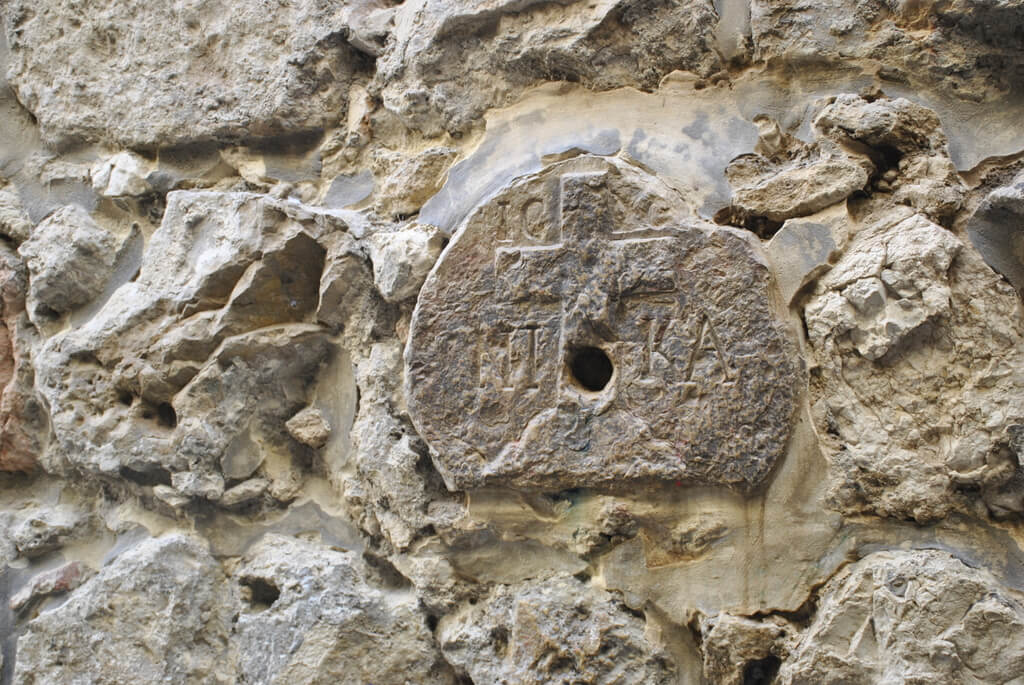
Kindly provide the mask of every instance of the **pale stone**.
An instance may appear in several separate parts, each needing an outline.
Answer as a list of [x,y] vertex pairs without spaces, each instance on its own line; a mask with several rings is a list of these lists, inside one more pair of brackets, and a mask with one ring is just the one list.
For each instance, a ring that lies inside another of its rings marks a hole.
[[66,602],[32,619],[19,637],[15,681],[29,685],[60,682],[74,682],[90,674],[103,674],[104,682],[184,682],[235,683],[232,652],[228,640],[233,615],[238,611],[237,594],[219,567],[200,542],[180,533],[157,539],[148,539],[123,552],[72,593]]
[[357,321],[374,327],[374,312],[376,301],[380,299],[374,284],[374,274],[365,248],[349,235],[344,234],[331,241],[324,270],[320,280],[317,321],[335,329],[350,327]]
[[[736,206],[748,213],[775,221],[812,214],[845,199],[867,183],[868,175],[862,165],[842,159],[834,160],[827,159],[797,165],[787,168],[766,170],[765,178],[754,185],[742,186],[736,190],[733,200]],[[731,183],[734,177],[730,176]]]
[[[101,140],[131,147],[154,147],[185,142],[292,133],[316,129],[343,118],[349,84],[361,69],[362,57],[343,38],[348,29],[344,9],[309,0],[291,0],[269,12],[261,5],[241,8],[229,4],[177,2],[140,6],[55,2],[44,4],[9,2],[2,13],[12,58],[7,74],[22,103],[38,118],[44,137],[50,141]],[[56,73],[53,64],[66,65]]]
[[91,170],[93,188],[101,195],[105,197],[116,197],[139,196],[154,190],[146,178],[157,169],[155,164],[130,151],[123,151],[105,160],[96,163]]
[[[52,405],[51,421],[57,438],[46,464],[55,472],[72,463],[91,472],[122,477],[142,485],[170,481],[174,474],[197,485],[185,487],[189,494],[216,500],[224,490],[222,477],[247,478],[258,468],[275,468],[274,491],[290,499],[301,479],[288,464],[303,457],[285,432],[284,422],[306,403],[315,370],[333,354],[328,331],[312,322],[319,302],[318,285],[325,267],[326,249],[319,241],[347,228],[343,220],[327,213],[310,211],[298,204],[251,195],[208,192],[171,192],[161,226],[148,241],[137,279],[121,286],[85,325],[56,334],[41,347],[36,362],[37,386]],[[247,452],[258,458],[250,469],[241,469],[233,455]]]
[[269,481],[261,478],[253,478],[244,481],[235,486],[224,491],[220,499],[220,504],[226,507],[232,507],[252,502],[252,501],[262,497],[267,491],[269,486]]
[[[406,592],[379,590],[358,554],[318,546],[309,542],[269,534],[247,553],[234,576],[249,607],[237,617],[233,638],[238,650],[241,677],[255,682],[280,683],[318,683],[326,681],[348,685],[383,683],[451,684],[454,680],[434,644],[414,596]],[[283,650],[279,645],[294,646]]]
[[870,62],[881,79],[899,86],[936,92],[945,100],[974,102],[996,98],[1020,86],[1020,53],[1015,51],[1014,38],[1022,28],[1018,0],[960,0],[948,3],[931,2],[921,5],[905,1],[882,6],[869,0],[827,0],[813,4],[794,3],[787,0],[754,0],[750,5],[749,58],[757,61],[769,59],[811,70],[835,68],[837,64]]
[[445,147],[433,147],[408,158],[398,155],[396,160],[388,165],[392,169],[377,191],[375,205],[378,211],[386,215],[397,217],[409,216],[417,212],[423,204],[441,188],[446,177],[448,169],[458,153],[457,149]]
[[45,409],[33,389],[34,372],[31,360],[31,347],[35,340],[35,331],[26,317],[25,304],[28,287],[28,269],[11,246],[0,244],[0,388],[0,472],[30,472],[35,469],[47,435],[45,427],[48,421]]
[[850,220],[845,205],[840,205],[804,218],[788,219],[767,244],[766,248],[783,301],[789,304],[802,288],[829,269],[832,261],[838,257],[848,238]]
[[60,548],[69,537],[84,523],[82,514],[68,507],[54,507],[41,510],[23,520],[13,531],[12,538],[20,555],[30,559]]
[[867,217],[867,224],[858,226],[847,252],[819,282],[804,311],[809,340],[825,381],[814,411],[833,464],[832,492],[835,504],[844,511],[873,511],[883,515],[935,521],[954,509],[971,506],[965,496],[973,489],[1003,516],[1014,501],[998,493],[1013,481],[1015,470],[1005,449],[1011,427],[1024,421],[1017,397],[1024,389],[1023,325],[1015,312],[1020,305],[1010,286],[1000,281],[956,236],[916,214],[883,205],[884,209]]
[[188,506],[192,501],[191,497],[183,494],[173,487],[168,485],[158,484],[153,487],[153,495],[158,499],[174,509],[179,509]]
[[967,227],[971,242],[992,268],[1001,274],[1020,292],[1024,292],[1024,174],[1020,174],[1011,184],[992,191],[974,213]]
[[15,185],[3,182],[0,186],[0,234],[7,236],[18,244],[29,237],[32,227],[32,223],[22,205]]
[[747,226],[764,237],[770,236],[777,223],[788,219],[810,215],[832,206],[865,187],[875,167],[866,155],[854,153],[819,135],[813,143],[806,143],[782,130],[777,121],[765,116],[754,117],[759,134],[754,153],[741,155],[731,161],[725,170],[726,177],[733,190],[730,206],[716,213],[716,222]]
[[613,594],[581,583],[573,578],[559,577],[548,580],[497,586],[489,596],[444,618],[438,626],[439,643],[447,659],[474,682],[533,685],[562,682],[583,682],[599,684],[666,684],[676,682],[676,668],[664,647],[646,639],[644,620],[628,612]]
[[1015,599],[987,570],[972,568],[944,551],[921,550],[876,553],[848,568],[825,586],[816,617],[780,671],[778,681],[785,685],[810,682],[880,683],[885,682],[1012,682],[1024,675],[1024,610]]
[[176,491],[188,497],[196,497],[216,501],[223,495],[225,487],[223,475],[213,473],[199,473],[186,471],[172,474],[172,485]]
[[562,488],[655,480],[724,485],[746,492],[759,486],[785,448],[800,384],[800,364],[784,324],[777,317],[775,288],[758,248],[745,235],[673,213],[682,204],[672,190],[627,165],[582,156],[516,182],[478,209],[456,235],[420,293],[405,355],[410,412],[449,488],[470,488],[499,483],[521,487]]
[[[601,0],[596,3],[548,3],[493,0],[468,5],[450,0],[419,0],[403,7],[393,32],[394,46],[378,64],[377,80],[383,85],[383,103],[409,126],[429,134],[466,132],[487,108],[508,104],[518,90],[543,80],[581,81],[598,90],[626,86],[654,89],[661,77],[676,69],[686,69],[706,77],[718,69],[721,61],[713,49],[714,9],[710,1],[679,4],[656,2],[642,8],[620,0]],[[619,50],[611,47],[619,38],[624,42]]]
[[413,296],[419,289],[441,251],[444,238],[436,228],[428,225],[415,225],[396,232],[374,234],[370,240],[370,255],[373,262],[374,281],[383,298],[391,303]]
[[703,655],[703,673],[707,681],[722,685],[747,685],[751,683],[770,683],[782,662],[788,654],[788,643],[794,639],[795,627],[780,619],[761,621],[725,614],[721,614],[701,624],[701,639]]
[[85,210],[73,205],[58,210],[34,228],[29,239],[21,244],[19,252],[26,262],[29,272],[28,310],[38,316],[48,312],[59,314],[66,313],[87,303],[102,292],[113,272],[118,243],[111,233],[97,225]]
[[78,561],[74,561],[54,569],[40,573],[34,577],[10,599],[10,608],[20,614],[28,612],[36,603],[45,598],[66,593],[74,590],[93,575],[94,571]]
[[305,407],[287,421],[285,425],[290,435],[299,442],[314,448],[319,448],[325,445],[331,433],[331,427],[323,412],[313,407]]
[[866,145],[871,150],[878,166],[891,165],[888,169],[880,168],[885,186],[891,191],[894,203],[912,206],[935,222],[948,227],[964,202],[965,188],[949,155],[947,138],[934,111],[903,98],[871,97],[842,95],[829,99],[813,124],[822,135],[848,147]]
[[[837,263],[819,283],[818,293],[829,293],[808,306],[806,313],[810,338],[817,343],[829,336],[847,335],[860,354],[871,360],[880,359],[926,321],[949,312],[950,289],[940,283],[963,244],[956,237],[918,215],[914,215],[870,235],[858,235],[855,249]],[[866,258],[878,266],[877,271],[867,272],[861,270]]]

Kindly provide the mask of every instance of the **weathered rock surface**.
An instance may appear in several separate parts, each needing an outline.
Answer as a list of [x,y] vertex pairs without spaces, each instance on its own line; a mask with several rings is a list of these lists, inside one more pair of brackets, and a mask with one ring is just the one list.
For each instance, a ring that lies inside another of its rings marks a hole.
[[[346,8],[309,0],[239,8],[218,2],[177,2],[143,6],[106,4],[101,2],[7,3],[3,11],[4,27],[11,54],[7,75],[21,102],[38,118],[44,138],[57,143],[94,139],[130,147],[149,147],[207,140],[294,133],[316,129],[343,119],[349,85],[360,71],[365,57],[344,39],[349,30]],[[54,63],[67,66],[57,73],[52,69]]]
[[101,195],[107,197],[115,197],[139,196],[153,191],[154,187],[148,178],[158,170],[155,164],[134,153],[125,151],[93,165],[91,172],[93,188]]
[[903,98],[891,99],[877,93],[866,96],[841,95],[831,100],[815,121],[815,125],[825,136],[849,147],[865,146],[880,178],[876,179],[876,190],[891,192],[893,203],[913,207],[937,223],[948,226],[956,213],[962,208],[965,193],[962,182],[949,155],[947,138],[936,114],[931,110]]
[[37,512],[23,519],[13,530],[11,537],[19,555],[30,558],[35,557],[60,548],[66,539],[83,525],[83,517],[79,512],[67,507],[55,507]]
[[153,6],[85,0],[0,1],[0,685],[27,683],[687,683],[1024,683],[1024,261],[1022,0],[695,0],[370,0],[174,1]]
[[1024,75],[1019,53],[1013,51],[1022,26],[1019,0],[958,0],[951,2],[892,3],[875,0],[833,0],[812,4],[792,3],[785,0],[754,0],[750,6],[750,38],[754,60],[773,60],[780,64],[818,65],[826,68],[861,59],[874,67],[881,79],[898,84],[939,89],[946,97],[975,101],[997,97],[1019,86]]
[[235,657],[227,640],[237,609],[237,595],[219,567],[199,541],[179,534],[146,541],[125,551],[69,596],[66,602],[40,614],[28,623],[24,634],[19,637],[15,680],[26,685],[59,682],[127,683],[132,682],[192,682],[235,683],[233,664]]
[[75,589],[93,575],[93,571],[81,562],[75,561],[36,576],[21,590],[11,598],[10,608],[19,614],[23,614],[33,608],[36,604],[45,598],[66,593]]
[[70,466],[147,485],[172,486],[184,496],[217,501],[226,487],[225,478],[240,480],[259,472],[270,480],[273,497],[287,501],[295,496],[308,455],[286,432],[284,423],[303,407],[316,370],[332,355],[329,330],[315,323],[327,248],[321,242],[347,227],[340,218],[243,194],[177,192],[170,195],[162,226],[151,238],[135,280],[121,286],[87,324],[55,335],[40,349],[38,386],[50,405],[55,442],[46,458],[46,467],[54,472]]
[[968,234],[972,243],[989,265],[1007,279],[1020,292],[1024,292],[1024,174],[1020,174],[1011,184],[992,191],[973,215],[968,225]]
[[436,454],[435,462],[451,489],[499,484],[555,489],[626,482],[665,480],[753,489],[762,482],[785,447],[798,395],[800,364],[776,310],[774,285],[757,247],[739,232],[716,228],[672,211],[679,201],[667,187],[628,166],[586,157],[566,162],[517,182],[477,210],[459,231],[420,293],[406,354],[409,399],[413,420]]
[[826,586],[816,617],[779,673],[779,683],[979,682],[1008,683],[1024,678],[1024,609],[1017,594],[1010,592],[986,571],[971,567],[945,551],[879,552],[851,566]]
[[442,620],[438,627],[439,641],[447,659],[474,682],[535,684],[585,682],[600,684],[613,683],[672,683],[675,678],[675,668],[664,647],[648,641],[643,620],[627,610],[609,593],[583,584],[572,578],[556,578],[546,581],[530,582],[517,586],[500,586],[490,595],[474,605],[468,605]]
[[416,294],[441,251],[445,237],[435,228],[430,226],[413,225],[400,231],[387,233],[383,232],[374,234],[370,240],[370,256],[374,266],[374,283],[384,299],[390,302],[400,301]]
[[708,77],[720,68],[720,59],[712,48],[714,9],[710,2],[677,3],[661,1],[600,0],[596,3],[493,0],[464,4],[443,0],[420,0],[402,8],[394,29],[394,46],[383,56],[376,75],[385,106],[399,116],[406,125],[429,134],[466,132],[487,108],[507,105],[515,93],[544,80],[578,81],[598,90],[626,86],[653,89],[662,77],[673,70],[686,70]]
[[12,184],[4,182],[0,187],[0,233],[18,243],[28,238],[32,228],[32,223],[23,207],[17,191],[17,187]]
[[[440,656],[414,595],[407,590],[383,590],[373,586],[372,575],[356,553],[325,549],[304,541],[273,535],[266,537],[248,553],[234,575],[249,608],[240,614],[234,628],[234,641],[239,651],[240,671],[243,682],[288,683],[342,683],[348,685],[368,683],[453,683],[452,673]],[[283,650],[280,645],[294,646]]]
[[777,121],[762,118],[756,121],[759,128],[759,140],[754,153],[741,156],[731,161],[724,173],[733,189],[732,206],[721,213],[723,218],[757,230],[759,221],[778,222],[815,213],[839,202],[865,187],[874,167],[867,155],[847,152],[826,138],[811,144],[805,144],[780,130]]
[[781,662],[789,654],[788,643],[792,640],[795,629],[784,620],[777,618],[761,621],[721,613],[702,624],[703,674],[707,681],[724,685],[745,685],[751,682],[772,682]]
[[54,213],[34,228],[30,236],[19,248],[19,253],[24,259],[29,271],[28,308],[34,316],[54,316],[72,311],[96,298],[104,289],[113,273],[118,243],[110,233],[96,224],[84,209],[77,206],[68,206]]
[[958,504],[954,492],[967,484],[990,492],[1015,475],[1015,459],[1007,449],[1008,431],[1023,420],[1017,400],[1022,389],[1021,318],[1011,314],[1021,306],[1011,288],[986,269],[977,256],[962,257],[963,243],[939,226],[908,212],[901,221],[889,210],[859,230],[846,254],[820,282],[805,311],[809,337],[822,365],[822,398],[814,405],[823,435],[836,435],[834,489],[840,506],[925,521],[939,519]]
[[45,437],[47,417],[33,389],[34,373],[29,359],[32,333],[25,311],[28,275],[26,267],[13,250],[6,245],[0,245],[0,388],[0,471],[12,472],[30,472],[35,468]]

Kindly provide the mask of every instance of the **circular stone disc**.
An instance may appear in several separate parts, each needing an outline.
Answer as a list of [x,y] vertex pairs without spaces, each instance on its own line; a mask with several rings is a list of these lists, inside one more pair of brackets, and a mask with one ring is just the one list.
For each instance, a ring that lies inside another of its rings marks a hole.
[[422,289],[414,312],[406,356],[409,409],[416,427],[431,446],[435,464],[451,489],[498,485],[549,490],[661,480],[726,486],[748,492],[763,481],[787,446],[802,368],[776,312],[774,285],[754,237],[686,216],[680,196],[655,178],[622,162],[580,156],[516,181],[474,211],[450,243]]

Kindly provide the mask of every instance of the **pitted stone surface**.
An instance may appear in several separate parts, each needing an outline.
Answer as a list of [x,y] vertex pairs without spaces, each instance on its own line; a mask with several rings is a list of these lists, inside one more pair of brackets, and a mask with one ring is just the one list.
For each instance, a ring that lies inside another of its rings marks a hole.
[[669,480],[749,491],[763,481],[785,448],[795,405],[801,366],[776,312],[775,287],[752,236],[690,218],[675,208],[686,206],[681,197],[658,180],[623,163],[581,156],[517,181],[475,211],[455,237],[420,292],[406,354],[409,406],[415,423],[432,448],[436,464],[451,489],[500,484],[526,488],[609,486],[627,481]]

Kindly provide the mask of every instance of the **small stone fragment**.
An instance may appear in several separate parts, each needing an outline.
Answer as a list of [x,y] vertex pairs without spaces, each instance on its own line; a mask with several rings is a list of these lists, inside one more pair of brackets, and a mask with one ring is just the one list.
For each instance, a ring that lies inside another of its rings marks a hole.
[[863,164],[838,157],[811,161],[800,160],[784,167],[769,166],[761,177],[752,185],[738,185],[739,172],[735,169],[739,161],[734,161],[726,170],[727,177],[734,188],[733,205],[744,213],[774,221],[781,221],[795,217],[807,216],[846,199],[854,192],[864,187],[869,179]]
[[419,289],[442,249],[444,237],[435,227],[426,225],[416,225],[395,232],[374,234],[369,241],[375,283],[379,292],[389,302],[401,301],[415,294]]
[[224,492],[224,478],[220,474],[189,471],[172,474],[172,485],[177,492],[189,497],[197,497],[214,501],[220,499]]
[[28,238],[32,229],[32,223],[22,206],[16,187],[12,184],[4,183],[0,179],[0,234],[8,237],[16,243],[20,243]]
[[72,591],[78,587],[96,573],[81,561],[74,561],[37,575],[23,588],[10,599],[10,608],[19,614],[27,611],[35,603],[47,597]]
[[178,509],[188,506],[192,501],[191,497],[182,494],[176,489],[167,485],[158,484],[153,487],[153,495],[173,508]]
[[820,136],[813,143],[806,143],[781,130],[777,122],[764,115],[754,119],[759,129],[759,139],[753,154],[746,154],[733,159],[725,169],[726,178],[733,190],[732,204],[714,217],[719,222],[745,226],[761,234],[770,233],[771,223],[813,214],[841,202],[855,192],[865,187],[874,166],[865,155],[853,153]]
[[830,262],[845,246],[848,237],[850,221],[844,204],[810,216],[787,220],[767,244],[766,248],[784,302],[792,303],[793,297],[806,285],[830,268]]
[[315,449],[323,447],[331,435],[331,427],[325,415],[320,409],[313,407],[306,407],[289,419],[285,425],[290,435],[299,442]]
[[129,151],[123,151],[105,160],[96,163],[91,170],[93,188],[102,196],[115,198],[143,195],[154,190],[146,178],[156,170],[157,166],[138,155]]
[[414,214],[426,201],[440,189],[446,177],[448,169],[457,154],[457,150],[445,147],[434,147],[426,150],[408,159],[398,155],[395,163],[388,165],[393,167],[376,192],[377,198],[375,205],[380,213],[391,216],[406,216]]
[[60,548],[68,537],[84,522],[80,514],[66,507],[42,508],[32,515],[24,519],[14,531],[12,537],[19,554],[27,558],[33,558]]
[[269,481],[262,478],[252,478],[224,491],[220,501],[222,505],[229,508],[248,503],[261,497],[267,492],[269,485]]
[[[702,623],[703,673],[708,682],[718,685],[747,685],[751,683],[769,683],[783,660],[788,654],[787,639],[796,629],[781,619],[773,618],[758,620],[726,614],[720,614]],[[760,679],[754,679],[755,673],[761,675]]]

